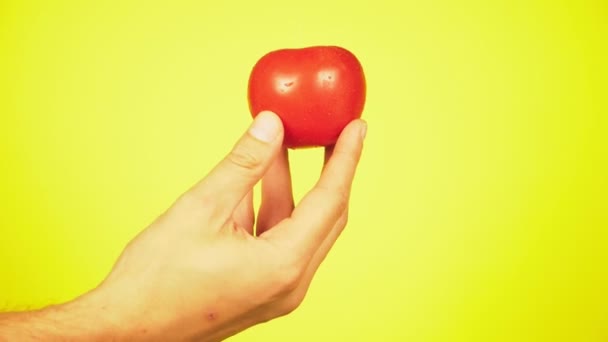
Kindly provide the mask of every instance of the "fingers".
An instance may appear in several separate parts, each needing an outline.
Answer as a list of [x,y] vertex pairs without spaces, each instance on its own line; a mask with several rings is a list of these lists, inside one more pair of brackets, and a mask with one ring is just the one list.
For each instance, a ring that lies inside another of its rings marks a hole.
[[358,163],[361,155],[366,128],[365,123],[361,120],[355,120],[344,129],[332,151],[318,182],[312,190],[308,193],[294,210],[290,218],[282,222],[276,227],[268,231],[266,238],[276,240],[286,244],[292,248],[298,257],[310,259],[343,215],[348,207],[348,198]]
[[282,220],[290,216],[294,208],[294,203],[288,153],[288,149],[283,149],[262,179],[262,197],[256,230],[256,234],[259,236]]
[[261,112],[256,118],[248,130],[235,145],[230,153],[202,180],[186,193],[185,197],[192,200],[197,201],[209,211],[211,216],[224,221],[229,219],[238,205],[262,177],[280,151],[284,132],[282,124],[278,116],[271,112]]
[[298,286],[302,292],[307,290],[313,278],[320,266],[327,256],[329,252],[343,231],[347,222],[348,208],[341,216],[319,247],[314,253],[309,263],[306,267],[300,279]]
[[[341,234],[345,227],[348,219],[348,208],[346,208],[339,218],[314,254],[303,275],[300,286],[307,289],[309,285],[321,264],[325,259],[333,246]],[[335,146],[329,146],[325,148],[324,159],[324,168],[331,159]],[[349,190],[349,198],[350,196],[350,188]]]
[[332,155],[335,148],[335,145],[333,145],[325,147],[324,154],[324,160],[323,169],[324,171],[325,167],[331,158]]
[[253,203],[253,190],[250,190],[247,194],[241,201],[235,210],[233,214],[233,218],[236,224],[241,227],[250,234],[253,234],[253,228],[255,216],[254,212]]

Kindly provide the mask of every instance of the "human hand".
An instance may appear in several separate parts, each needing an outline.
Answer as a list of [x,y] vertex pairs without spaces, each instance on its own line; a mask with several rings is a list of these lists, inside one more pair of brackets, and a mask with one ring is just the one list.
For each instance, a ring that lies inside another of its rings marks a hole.
[[[293,197],[287,151],[282,148],[283,130],[280,119],[272,112],[259,114],[253,124],[224,159],[203,179],[180,197],[168,210],[132,241],[127,246],[109,275],[98,287],[82,298],[88,305],[99,308],[99,316],[114,327],[113,339],[135,341],[139,340],[206,341],[221,340],[257,324],[290,313],[301,303],[315,273],[346,224],[351,185],[361,153],[366,126],[361,120],[352,121],[343,131],[335,147],[327,148],[323,170],[317,183],[295,208]],[[256,221],[257,235],[253,235],[254,217],[252,189],[262,179],[262,202]]]

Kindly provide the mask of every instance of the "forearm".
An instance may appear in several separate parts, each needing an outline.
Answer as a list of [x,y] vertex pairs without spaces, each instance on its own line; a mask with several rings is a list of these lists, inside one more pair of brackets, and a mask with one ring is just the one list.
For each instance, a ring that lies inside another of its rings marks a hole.
[[51,306],[35,311],[11,313],[0,313],[0,342],[9,341],[63,341],[116,341],[122,339],[123,333],[117,329],[104,305],[88,295],[65,304]]
[[[125,295],[117,302],[115,292],[111,293],[94,291],[68,303],[51,306],[38,310],[23,312],[0,313],[0,342],[32,342],[36,341],[61,342],[83,341],[92,342],[142,342],[199,340],[204,341],[220,341],[248,327],[250,318],[245,317],[241,319],[225,321],[206,318],[199,320],[182,320],[178,312],[164,311],[153,306],[149,308],[137,304],[137,300],[131,302],[129,295]],[[229,309],[222,310],[222,316],[230,316]],[[117,293],[131,293],[132,291],[122,290]],[[130,308],[135,305],[135,309]]]

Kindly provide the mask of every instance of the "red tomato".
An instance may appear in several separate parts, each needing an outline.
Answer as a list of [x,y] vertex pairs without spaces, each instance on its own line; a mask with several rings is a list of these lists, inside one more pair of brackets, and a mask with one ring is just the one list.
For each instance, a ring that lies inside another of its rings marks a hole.
[[334,144],[344,127],[353,120],[361,117],[366,97],[366,83],[362,66],[356,57],[346,49],[335,46],[314,46],[296,49],[284,49],[273,51],[263,56],[253,67],[248,84],[248,99],[250,112],[253,117],[265,110],[273,111],[281,118],[285,131],[284,145],[291,148],[326,146]]

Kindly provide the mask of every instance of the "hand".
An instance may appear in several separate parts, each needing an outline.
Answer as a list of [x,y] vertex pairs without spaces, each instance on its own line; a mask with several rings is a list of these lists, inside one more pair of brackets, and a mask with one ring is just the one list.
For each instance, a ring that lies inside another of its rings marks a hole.
[[[301,303],[315,273],[346,224],[350,189],[361,153],[366,127],[361,120],[352,121],[343,131],[335,147],[327,148],[323,170],[317,183],[294,209],[287,150],[282,148],[283,128],[278,116],[266,111],[257,116],[252,126],[231,151],[206,177],[184,194],[160,217],[128,244],[110,273],[97,288],[71,302],[37,311],[0,315],[0,340],[91,341],[215,341],[224,339],[254,325],[290,313]],[[254,236],[254,217],[252,189],[262,178],[262,201]]]
[[[90,305],[99,309],[116,330],[113,338],[131,340],[185,340],[208,341],[220,340],[259,323],[290,313],[301,303],[315,273],[346,224],[351,185],[361,153],[366,127],[361,120],[352,121],[344,130],[334,148],[327,148],[324,167],[318,182],[294,209],[287,150],[282,148],[283,128],[278,117],[274,113],[266,112],[259,115],[252,126],[231,151],[205,178],[180,197],[170,208],[127,246],[112,271],[99,287],[86,296]],[[253,235],[254,219],[252,188],[262,178],[262,201],[257,220],[257,235]]]

